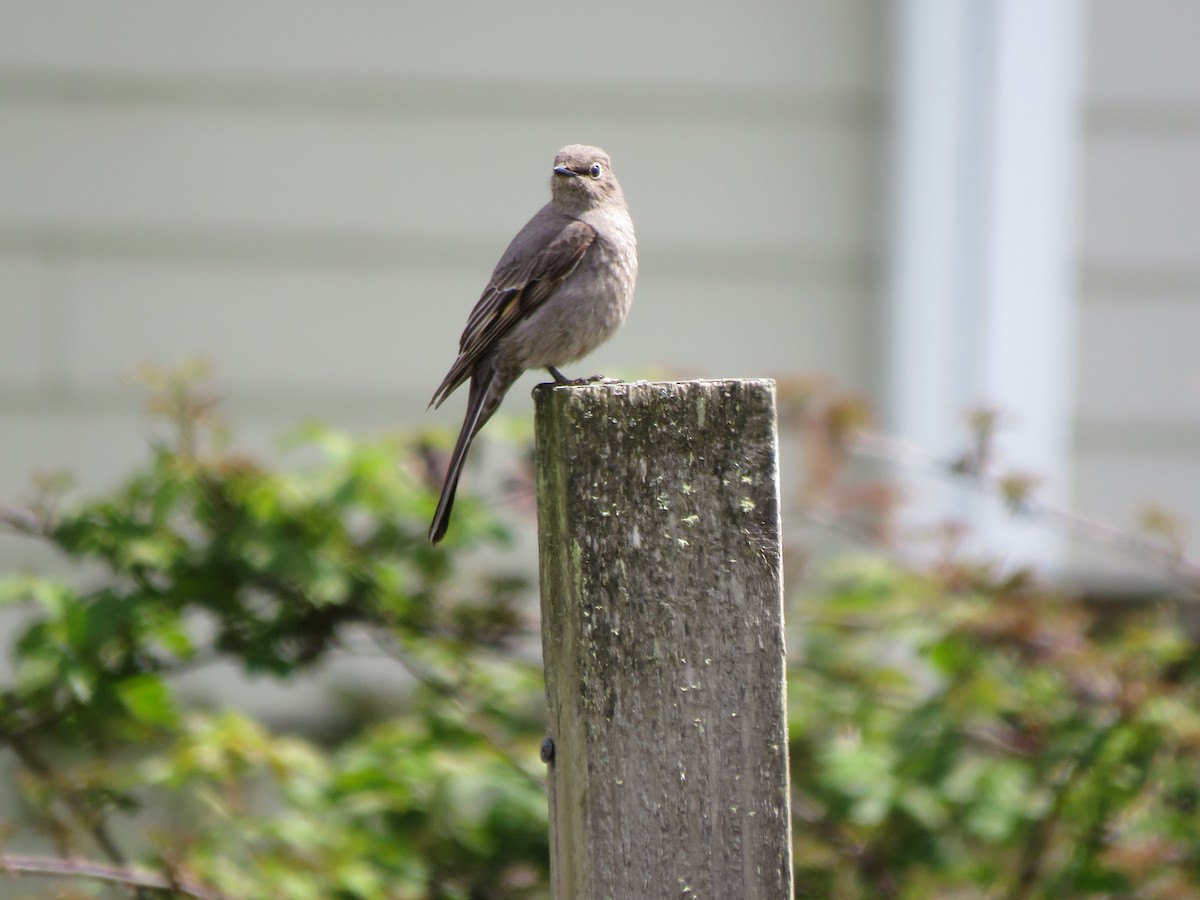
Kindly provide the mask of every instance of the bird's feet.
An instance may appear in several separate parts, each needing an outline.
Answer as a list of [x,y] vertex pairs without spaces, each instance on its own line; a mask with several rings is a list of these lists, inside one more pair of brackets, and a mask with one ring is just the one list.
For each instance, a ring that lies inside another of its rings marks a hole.
[[567,379],[555,366],[546,366],[547,370],[551,375],[557,385],[566,386],[578,386],[597,383],[618,383],[619,379],[608,378],[602,375],[596,375],[575,379]]

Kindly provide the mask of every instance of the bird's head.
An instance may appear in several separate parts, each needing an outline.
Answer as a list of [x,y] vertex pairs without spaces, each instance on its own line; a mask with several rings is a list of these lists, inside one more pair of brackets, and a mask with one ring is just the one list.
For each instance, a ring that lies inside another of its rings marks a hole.
[[565,212],[578,214],[616,199],[622,199],[621,189],[612,172],[609,156],[602,150],[592,146],[576,144],[563,147],[555,157],[551,186],[554,204]]

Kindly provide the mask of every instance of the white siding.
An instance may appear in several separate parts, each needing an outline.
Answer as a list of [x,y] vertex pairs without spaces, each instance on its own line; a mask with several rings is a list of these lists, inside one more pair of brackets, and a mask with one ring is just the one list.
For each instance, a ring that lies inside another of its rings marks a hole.
[[[105,3],[0,0],[0,500],[23,495],[31,468],[71,467],[93,488],[127,470],[145,447],[140,395],[123,378],[138,362],[199,354],[213,360],[234,424],[255,449],[292,422],[312,416],[365,431],[431,423],[457,425],[458,403],[426,416],[424,403],[452,357],[461,324],[507,237],[545,200],[548,161],[559,145],[580,139],[612,151],[638,224],[643,266],[633,313],[625,329],[583,366],[589,371],[717,376],[832,372],[854,389],[878,389],[878,329],[889,8],[873,0],[768,0],[732,5],[614,3],[595,8],[546,4],[351,3],[121,0]],[[1200,464],[1200,67],[1195,55],[1200,6],[1180,0],[1095,0],[1088,4],[1086,133],[1080,233],[1081,306],[1074,504],[1085,512],[1133,525],[1142,499],[1163,503],[1200,524],[1200,493],[1187,474]],[[514,414],[528,411],[522,384],[509,401]]]
[[[508,237],[546,200],[550,160],[561,144],[595,142],[612,152],[639,229],[642,272],[633,314],[622,334],[582,365],[589,373],[747,375],[832,371],[859,389],[872,379],[887,9],[869,0],[765,1],[734,5],[618,2],[604,5],[355,2],[351,3],[121,0],[99,5],[0,1],[0,499],[24,495],[31,468],[68,467],[93,489],[129,469],[146,446],[140,395],[126,377],[142,361],[172,364],[194,354],[212,360],[234,427],[255,450],[296,420],[315,417],[367,432],[427,424],[458,425],[460,401],[426,415],[425,402],[452,359],[460,327]],[[515,414],[528,413],[525,384],[507,404]]]
[[[1153,504],[1169,510],[1190,526],[1189,550],[1200,553],[1200,61],[1196,54],[1196,37],[1200,32],[1200,5],[1179,0],[1095,0],[1090,5],[1088,101],[1081,219],[1083,294],[1079,341],[1076,505],[1086,513],[1136,529],[1146,506]],[[1080,557],[1085,567],[1104,572],[1128,572],[1131,568],[1093,552]]]
[[0,58],[9,66],[38,70],[148,75],[199,75],[219,78],[297,76],[325,79],[356,77],[371,79],[446,77],[485,84],[498,79],[527,79],[548,86],[582,90],[580,100],[588,100],[587,87],[621,82],[641,87],[658,82],[697,91],[707,85],[754,87],[818,93],[839,90],[874,90],[880,68],[873,56],[886,10],[871,0],[805,0],[801,3],[757,0],[728,4],[614,2],[600,6],[569,6],[548,2],[499,4],[478,0],[450,4],[427,0],[355,0],[334,4],[312,0],[268,0],[251,4],[236,0],[207,0],[202,4],[164,4],[156,0],[111,0],[102,6],[66,0],[5,1],[0,10],[5,26],[0,32]]

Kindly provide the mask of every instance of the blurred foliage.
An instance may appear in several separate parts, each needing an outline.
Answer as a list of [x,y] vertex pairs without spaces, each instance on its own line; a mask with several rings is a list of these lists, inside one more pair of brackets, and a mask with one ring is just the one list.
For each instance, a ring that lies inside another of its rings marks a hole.
[[[140,888],[138,894],[250,898],[539,898],[548,896],[547,818],[538,746],[543,735],[541,673],[516,648],[536,637],[526,580],[467,563],[473,551],[506,547],[507,536],[482,505],[463,495],[446,544],[430,547],[424,535],[436,497],[437,451],[411,441],[359,441],[312,426],[289,442],[300,463],[275,471],[227,449],[212,405],[186,373],[150,373],[154,410],[171,424],[144,466],[109,495],[81,504],[65,504],[53,478],[27,511],[1,510],[3,522],[79,565],[67,578],[9,575],[0,581],[0,608],[17,624],[8,679],[0,693],[0,743],[14,760],[23,809],[1,813],[6,853],[55,851],[61,860],[88,857],[125,870],[164,872],[173,889]],[[1162,607],[1114,620],[1040,588],[1029,577],[949,557],[921,570],[877,554],[844,559],[790,603],[790,720],[797,895],[825,898],[1200,897],[1200,679],[1194,650]],[[388,707],[323,740],[275,731],[241,712],[202,709],[182,691],[180,677],[220,662],[259,677],[297,681],[342,654],[369,652],[392,666]],[[845,437],[864,417],[854,402],[840,401],[809,422],[806,503],[827,510],[835,496],[857,533],[878,540],[890,530],[860,509],[894,502],[886,488],[844,484]],[[115,889],[81,877],[54,896],[100,896]]]
[[1200,671],[1194,647],[1175,629],[1170,611],[1159,607],[1110,622],[1079,603],[1038,590],[1021,578],[999,577],[985,567],[917,575],[875,558],[841,562],[825,591],[796,603],[794,651],[800,656],[789,677],[790,730],[798,896],[816,897],[1007,897],[1200,897],[1200,782]]
[[[0,695],[0,740],[19,760],[26,819],[65,856],[102,854],[112,864],[126,864],[111,822],[146,811],[154,820],[141,847],[157,867],[237,898],[515,898],[535,895],[547,876],[546,808],[538,750],[541,738],[540,671],[510,649],[532,631],[518,604],[529,595],[523,578],[465,573],[459,565],[469,548],[506,543],[505,533],[477,503],[461,498],[452,535],[436,548],[425,537],[435,498],[422,447],[397,441],[359,442],[314,426],[291,439],[291,452],[311,461],[284,473],[223,449],[212,403],[195,389],[196,371],[173,375],[152,373],[153,407],[171,426],[146,465],[108,496],[60,511],[53,478],[30,512],[5,514],[8,524],[83,566],[68,578],[7,577],[0,582],[0,604],[22,622],[11,650],[12,677]],[[240,713],[187,709],[174,677],[219,662],[234,663],[248,674],[295,680],[345,651],[371,652],[395,664],[390,685],[398,712],[368,722],[327,746],[271,731]],[[9,850],[23,842],[9,821]]]

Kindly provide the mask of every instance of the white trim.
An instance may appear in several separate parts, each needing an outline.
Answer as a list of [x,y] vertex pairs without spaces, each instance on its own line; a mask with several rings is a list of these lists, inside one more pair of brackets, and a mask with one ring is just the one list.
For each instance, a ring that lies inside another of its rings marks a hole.
[[[1070,493],[1074,384],[1076,179],[1079,158],[1083,7],[1081,0],[976,0],[897,0],[895,26],[895,119],[887,294],[884,408],[888,428],[898,435],[950,459],[966,445],[963,411],[985,403],[1004,411],[1009,419],[998,445],[997,467],[1033,472],[1044,480],[1044,497],[1062,502]],[[988,552],[1017,563],[1058,570],[1065,562],[1065,542],[1059,536],[1018,523],[969,492],[925,483],[912,486],[917,520],[965,519]]]

